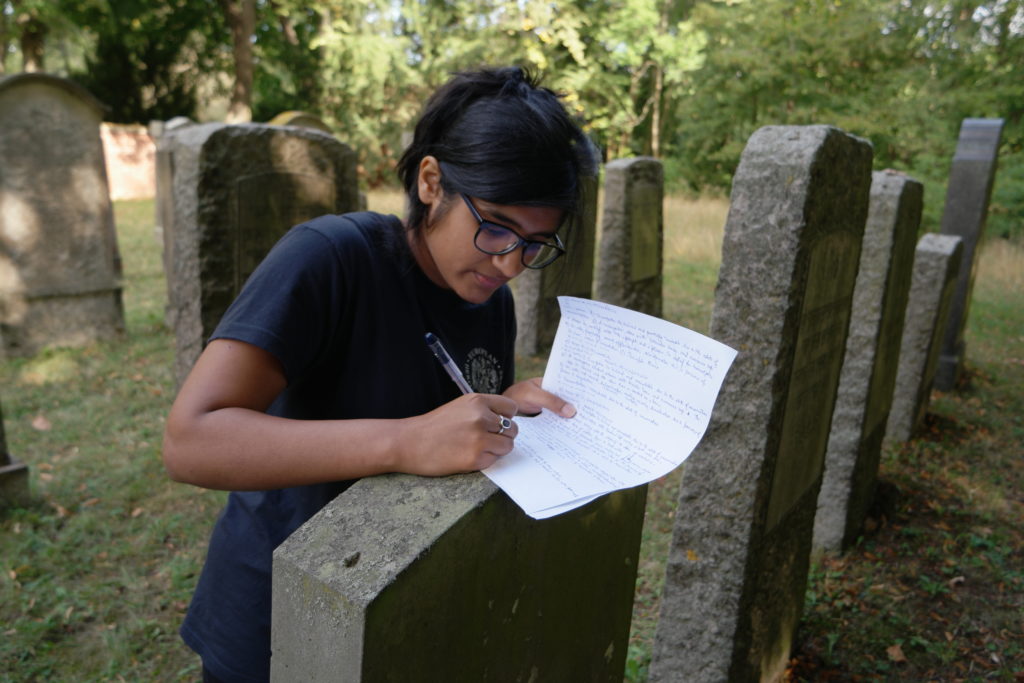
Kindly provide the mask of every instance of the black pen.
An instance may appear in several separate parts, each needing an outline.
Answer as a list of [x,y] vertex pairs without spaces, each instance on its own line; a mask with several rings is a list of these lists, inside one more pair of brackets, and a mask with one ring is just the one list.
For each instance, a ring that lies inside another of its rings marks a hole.
[[473,393],[473,389],[468,383],[437,337],[432,333],[428,332],[425,336],[426,343],[447,373],[459,388],[463,394]]

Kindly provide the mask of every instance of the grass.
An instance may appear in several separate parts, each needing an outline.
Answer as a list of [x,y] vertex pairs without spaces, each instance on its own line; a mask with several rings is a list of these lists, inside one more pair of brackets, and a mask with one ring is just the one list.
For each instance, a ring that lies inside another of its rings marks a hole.
[[[165,289],[159,246],[152,231],[153,202],[135,201],[115,204],[121,252],[124,258],[127,329],[124,337],[78,349],[58,349],[0,364],[0,387],[8,444],[13,455],[29,465],[34,504],[0,514],[0,681],[196,681],[198,662],[176,635],[199,570],[208,533],[225,495],[169,482],[158,459],[163,421],[173,396],[173,341],[164,324]],[[885,457],[881,474],[888,502],[872,517],[872,530],[846,555],[823,558],[815,567],[791,673],[792,680],[1009,680],[1024,667],[1021,624],[1024,613],[1021,445],[1024,435],[1024,305],[1021,282],[1024,248],[997,242],[983,250],[968,330],[971,381],[959,392],[935,395],[925,434]],[[725,201],[671,199],[666,205],[666,318],[706,332],[712,303]],[[639,569],[628,679],[644,680],[679,483],[677,472],[651,484]],[[373,193],[369,205],[400,207],[399,197]],[[544,358],[525,358],[521,367],[542,370]]]

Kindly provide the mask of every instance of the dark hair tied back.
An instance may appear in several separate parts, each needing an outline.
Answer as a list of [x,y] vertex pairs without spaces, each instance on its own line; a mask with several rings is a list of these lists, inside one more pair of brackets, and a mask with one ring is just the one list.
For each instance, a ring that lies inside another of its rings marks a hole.
[[596,175],[597,161],[594,147],[575,120],[566,111],[557,94],[541,85],[538,77],[520,67],[503,67],[457,73],[430,98],[416,127],[412,144],[405,150],[398,164],[398,171],[407,195],[409,227],[421,230],[426,219],[426,208],[419,200],[417,188],[419,166],[424,156],[434,156],[440,163],[443,189],[448,194],[461,192],[496,204],[546,206],[562,209],[568,217],[580,211],[581,178]]

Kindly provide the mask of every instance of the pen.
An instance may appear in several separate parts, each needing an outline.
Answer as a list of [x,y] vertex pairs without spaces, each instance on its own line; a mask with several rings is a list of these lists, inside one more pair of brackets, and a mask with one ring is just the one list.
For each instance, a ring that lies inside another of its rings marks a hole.
[[424,337],[428,346],[447,373],[459,388],[463,394],[473,393],[473,389],[468,383],[439,340],[433,333],[428,332]]

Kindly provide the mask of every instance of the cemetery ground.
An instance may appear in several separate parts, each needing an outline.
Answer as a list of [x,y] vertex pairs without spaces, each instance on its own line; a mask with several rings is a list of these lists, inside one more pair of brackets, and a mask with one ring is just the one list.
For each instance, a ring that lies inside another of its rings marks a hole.
[[[177,484],[166,478],[159,457],[164,418],[174,394],[173,338],[164,324],[165,287],[151,201],[117,202],[115,209],[125,276],[126,336],[75,350],[59,349],[0,364],[0,386],[9,451],[30,467],[33,505],[0,512],[0,681],[155,681],[198,680],[198,662],[176,635],[204,555],[206,538],[225,494]],[[967,332],[968,374],[958,391],[934,394],[923,433],[905,445],[886,449],[880,471],[881,494],[863,536],[848,552],[815,560],[790,672],[792,681],[1024,681],[1024,310],[1024,245],[995,240],[983,248]],[[666,208],[665,318],[705,333],[716,281],[725,201],[668,198]],[[645,680],[679,479],[678,471],[650,485],[626,680]],[[370,207],[401,210],[395,195],[370,196]],[[543,371],[543,357],[521,359],[520,373],[525,376]]]

